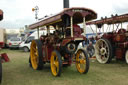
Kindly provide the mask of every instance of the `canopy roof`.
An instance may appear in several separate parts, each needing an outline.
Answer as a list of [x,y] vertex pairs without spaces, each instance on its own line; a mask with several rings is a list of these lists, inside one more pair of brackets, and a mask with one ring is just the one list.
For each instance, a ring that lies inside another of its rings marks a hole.
[[79,7],[75,8],[67,8],[65,9],[61,12],[57,14],[50,17],[44,19],[40,21],[33,24],[29,25],[29,29],[34,29],[38,27],[45,26],[53,25],[54,27],[54,25],[63,26],[64,25],[64,21],[65,17],[71,17],[72,15],[74,23],[75,24],[84,22],[83,21],[83,19],[81,18],[85,17],[86,19],[86,21],[93,20],[91,19],[96,19],[97,17],[97,13],[92,10],[87,8],[82,8]]
[[4,19],[3,18],[3,12],[0,8],[0,20]]
[[109,24],[113,24],[125,22],[128,22],[128,14],[124,14],[119,16],[116,14],[114,17],[113,15],[109,18],[106,17],[101,19],[102,20],[92,21],[85,24],[90,25],[92,24],[96,25]]

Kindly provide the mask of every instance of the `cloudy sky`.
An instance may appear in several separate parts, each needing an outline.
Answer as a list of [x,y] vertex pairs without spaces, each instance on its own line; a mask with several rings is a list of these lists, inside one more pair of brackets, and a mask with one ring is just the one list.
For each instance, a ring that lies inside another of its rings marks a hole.
[[[21,28],[25,26],[35,22],[34,16],[35,18],[34,12],[32,12],[32,8],[38,5],[39,9],[39,18],[41,18],[45,16],[46,15],[54,14],[59,12],[62,11],[63,7],[63,0],[0,0],[0,10],[1,8],[4,12],[4,20],[0,22],[0,28]],[[97,12],[99,19],[102,16],[108,16],[108,17],[112,14],[123,14],[128,13],[128,0],[70,0],[70,7],[83,7],[90,8]]]

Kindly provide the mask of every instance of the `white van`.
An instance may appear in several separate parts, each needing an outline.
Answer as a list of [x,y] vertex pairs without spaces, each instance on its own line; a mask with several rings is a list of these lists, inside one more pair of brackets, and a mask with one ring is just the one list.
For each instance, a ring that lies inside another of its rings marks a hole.
[[[35,32],[34,32],[28,37],[26,38],[28,39],[24,39],[26,40],[22,42],[19,47],[21,48],[19,49],[21,49],[25,52],[31,51],[30,50],[31,41],[35,39],[38,39],[38,35],[36,30]],[[46,31],[44,29],[43,31],[39,31],[39,37],[42,35],[46,35]]]

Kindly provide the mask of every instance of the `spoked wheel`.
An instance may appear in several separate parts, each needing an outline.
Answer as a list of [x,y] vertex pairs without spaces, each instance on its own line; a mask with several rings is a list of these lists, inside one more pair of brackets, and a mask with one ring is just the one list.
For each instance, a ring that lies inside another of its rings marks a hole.
[[87,55],[85,51],[81,49],[79,49],[76,54],[76,67],[78,71],[78,72],[83,73],[83,74],[88,72],[89,68],[89,60]]
[[43,67],[42,54],[42,44],[40,40],[33,40],[31,44],[30,54],[30,58],[32,66],[33,69],[37,70],[41,70]]
[[2,81],[2,66],[1,57],[0,60],[0,84]]
[[51,62],[51,71],[54,77],[55,76],[60,76],[61,72],[62,63],[61,56],[59,52],[55,50],[55,51],[52,52],[51,57],[50,64]]
[[127,65],[128,63],[128,49],[125,54],[125,58]]
[[99,63],[104,63],[102,64],[108,63],[112,60],[113,54],[112,55],[113,51],[112,46],[110,42],[111,41],[109,41],[106,39],[99,39],[96,43],[95,47],[96,49],[96,58]]

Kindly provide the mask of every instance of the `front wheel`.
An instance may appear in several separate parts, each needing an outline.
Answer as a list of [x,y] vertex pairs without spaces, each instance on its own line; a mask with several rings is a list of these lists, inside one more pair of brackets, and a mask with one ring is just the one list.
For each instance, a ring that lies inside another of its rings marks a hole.
[[61,56],[59,52],[55,50],[55,51],[52,52],[51,57],[50,64],[51,62],[51,71],[54,77],[55,76],[60,76],[61,74],[62,63]]
[[42,44],[40,40],[33,40],[31,44],[30,55],[30,61],[33,69],[36,70],[41,70],[43,68],[43,64],[42,55],[43,57],[42,52]]
[[85,51],[86,50],[80,49],[79,49],[76,54],[76,67],[78,71],[79,72],[83,74],[88,72],[89,68],[89,61],[88,56]]

